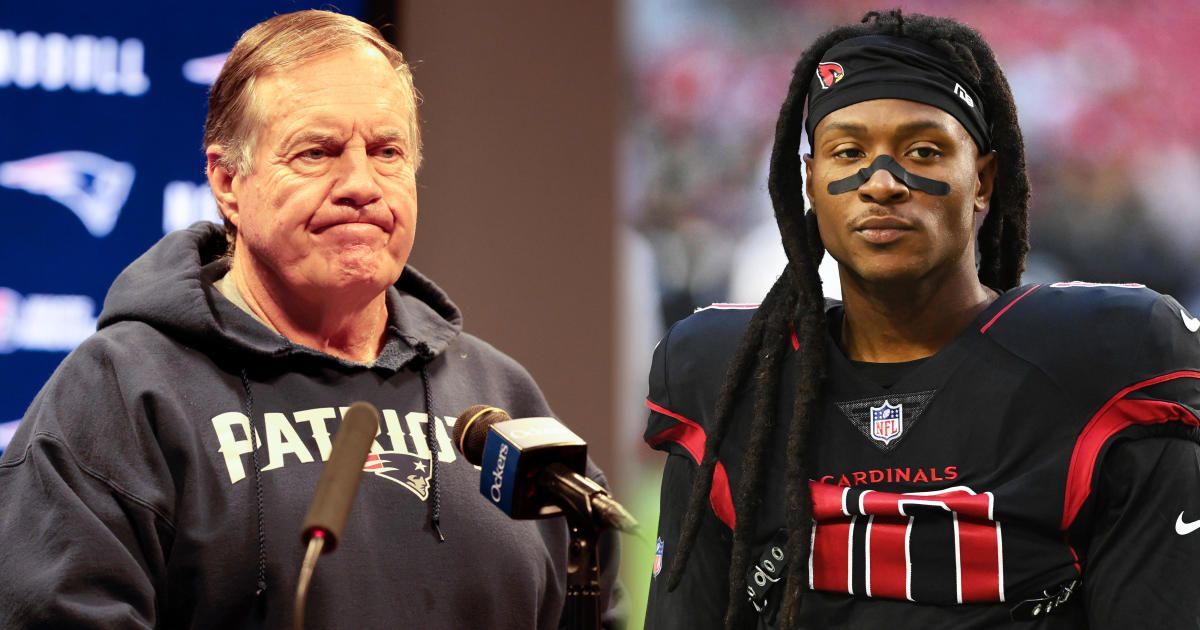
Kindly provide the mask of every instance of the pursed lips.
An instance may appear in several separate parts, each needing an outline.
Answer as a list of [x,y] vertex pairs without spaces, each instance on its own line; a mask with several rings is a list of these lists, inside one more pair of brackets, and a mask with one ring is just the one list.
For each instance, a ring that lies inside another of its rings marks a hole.
[[855,230],[872,229],[913,229],[912,223],[895,216],[872,216],[858,221]]
[[348,225],[368,225],[377,227],[387,233],[390,229],[390,222],[380,220],[376,220],[371,217],[360,213],[351,216],[339,217],[335,219],[327,219],[313,225],[310,230],[314,233],[319,234],[331,228]]
[[872,216],[860,220],[853,224],[853,231],[857,233],[870,242],[878,244],[884,244],[898,239],[906,232],[914,230],[915,226],[911,223],[898,217],[892,216]]

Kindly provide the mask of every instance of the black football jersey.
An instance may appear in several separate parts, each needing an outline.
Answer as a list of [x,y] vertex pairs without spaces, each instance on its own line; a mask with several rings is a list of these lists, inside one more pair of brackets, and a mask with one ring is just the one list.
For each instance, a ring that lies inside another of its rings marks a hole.
[[[773,627],[781,562],[807,562],[809,585],[800,614],[805,628],[1199,628],[1200,604],[1200,524],[1200,322],[1172,299],[1137,285],[1057,284],[1024,286],[1003,294],[940,352],[904,370],[889,388],[846,359],[831,337],[823,414],[811,427],[807,447],[814,520],[811,557],[783,560],[773,541],[785,524],[786,422],[778,422],[766,463],[768,478],[755,523],[752,571],[746,579],[746,605],[761,609],[760,626]],[[650,378],[647,443],[670,454],[664,473],[659,530],[662,573],[653,579],[646,628],[720,628],[728,599],[730,539],[738,514],[733,504],[749,434],[750,397],[742,396],[721,449],[708,510],[680,586],[668,593],[666,581],[688,496],[727,367],[754,307],[716,304],[674,325],[656,350]],[[796,360],[786,361],[778,409],[791,410]],[[829,303],[830,321],[841,320],[841,304]]]

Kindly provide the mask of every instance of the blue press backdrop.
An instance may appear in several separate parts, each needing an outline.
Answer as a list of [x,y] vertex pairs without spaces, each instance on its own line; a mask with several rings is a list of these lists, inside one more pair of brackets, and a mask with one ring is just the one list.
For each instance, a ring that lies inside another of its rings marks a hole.
[[309,8],[327,8],[357,16],[380,26],[391,21],[388,4],[359,1],[331,3],[247,0],[200,3],[137,2],[24,3],[7,8],[0,17],[0,201],[8,234],[0,251],[0,449],[7,444],[21,416],[58,363],[94,328],[107,288],[122,268],[168,231],[217,214],[205,181],[201,143],[208,89],[230,47],[245,29],[274,14]]

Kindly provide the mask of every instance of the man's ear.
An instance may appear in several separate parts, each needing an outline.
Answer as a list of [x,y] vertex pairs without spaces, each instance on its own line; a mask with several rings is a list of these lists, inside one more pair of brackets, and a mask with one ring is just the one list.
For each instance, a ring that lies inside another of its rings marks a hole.
[[237,227],[239,223],[239,210],[237,195],[234,189],[234,179],[238,175],[221,164],[221,160],[225,155],[225,149],[218,145],[214,144],[208,146],[206,150],[207,164],[206,169],[208,181],[220,212],[225,220]]
[[989,207],[998,168],[997,154],[993,151],[981,156],[976,159],[977,187],[975,198],[975,212],[985,212]]
[[809,205],[812,208],[814,197],[812,191],[813,182],[812,169],[812,154],[804,154],[802,158],[805,166],[804,171],[804,181],[805,193],[808,199]]

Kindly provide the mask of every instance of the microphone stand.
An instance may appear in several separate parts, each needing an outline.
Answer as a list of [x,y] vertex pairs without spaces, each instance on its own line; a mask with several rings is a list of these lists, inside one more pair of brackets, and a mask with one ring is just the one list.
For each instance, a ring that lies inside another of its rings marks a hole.
[[600,630],[600,625],[598,537],[605,527],[601,519],[596,518],[593,510],[592,499],[597,493],[604,493],[603,488],[590,479],[581,475],[562,474],[571,471],[561,463],[554,463],[544,468],[539,480],[545,487],[550,488],[566,518],[570,533],[567,568],[567,589],[563,618],[566,630]]
[[309,585],[318,559],[322,552],[325,541],[325,532],[319,528],[312,532],[312,536],[308,543],[299,575],[293,613],[293,630],[304,630],[304,623],[307,597]]

